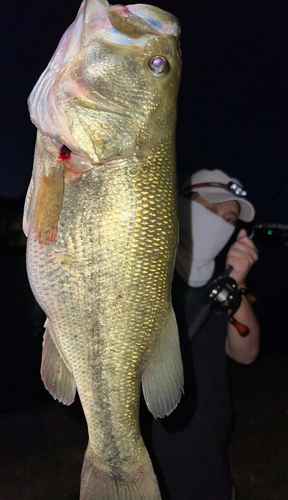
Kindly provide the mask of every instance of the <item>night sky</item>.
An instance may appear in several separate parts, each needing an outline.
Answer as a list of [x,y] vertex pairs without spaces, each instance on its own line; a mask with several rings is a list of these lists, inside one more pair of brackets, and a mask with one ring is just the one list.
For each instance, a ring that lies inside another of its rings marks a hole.
[[[288,223],[287,93],[288,59],[287,1],[237,0],[190,0],[155,0],[154,4],[175,14],[182,25],[183,76],[179,99],[178,138],[177,142],[179,184],[192,172],[202,168],[219,168],[240,179],[248,192],[248,198],[255,204],[257,221],[279,222]],[[32,0],[25,2],[11,0],[2,7],[1,45],[3,56],[1,82],[2,86],[1,113],[1,147],[0,196],[17,198],[25,194],[31,176],[36,129],[30,122],[27,105],[27,98],[37,80],[49,61],[64,31],[74,19],[80,4],[79,0]],[[271,330],[278,335],[286,329],[287,287],[288,275],[287,256],[288,248],[281,243],[261,248],[260,259],[251,275],[252,290],[259,298],[258,314],[268,338]]]

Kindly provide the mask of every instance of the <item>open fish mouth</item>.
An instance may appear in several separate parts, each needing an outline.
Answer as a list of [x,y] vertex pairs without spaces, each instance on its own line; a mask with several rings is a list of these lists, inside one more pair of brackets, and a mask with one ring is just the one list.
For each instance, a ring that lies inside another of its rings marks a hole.
[[178,37],[180,33],[180,28],[174,17],[161,9],[150,5],[143,4],[127,5],[128,6],[118,5],[110,6],[106,0],[88,0],[83,2],[79,11],[84,8],[84,16],[87,21],[84,31],[84,38],[91,40],[91,35],[98,33],[97,37],[105,36],[105,40],[119,44],[123,43],[136,44],[142,44],[139,40],[144,34],[148,35],[170,34]]

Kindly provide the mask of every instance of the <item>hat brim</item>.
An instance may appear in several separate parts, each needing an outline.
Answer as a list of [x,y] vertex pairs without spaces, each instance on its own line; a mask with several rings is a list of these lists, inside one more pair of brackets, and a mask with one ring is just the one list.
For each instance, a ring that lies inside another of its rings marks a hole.
[[240,212],[238,218],[245,222],[250,222],[254,219],[255,215],[255,210],[253,206],[250,202],[243,198],[238,197],[228,193],[224,190],[218,188],[218,193],[212,192],[207,192],[204,188],[200,188],[196,190],[200,196],[207,201],[213,203],[219,203],[229,201],[235,201],[239,204],[240,208]]

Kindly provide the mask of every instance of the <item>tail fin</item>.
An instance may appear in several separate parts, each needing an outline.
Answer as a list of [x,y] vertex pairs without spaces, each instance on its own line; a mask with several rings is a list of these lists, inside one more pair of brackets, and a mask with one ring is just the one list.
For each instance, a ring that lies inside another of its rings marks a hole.
[[141,463],[133,472],[125,474],[114,473],[99,468],[93,459],[92,454],[88,447],[85,454],[81,477],[81,485],[80,500],[161,500],[160,493],[157,482],[148,453],[145,456],[145,463]]

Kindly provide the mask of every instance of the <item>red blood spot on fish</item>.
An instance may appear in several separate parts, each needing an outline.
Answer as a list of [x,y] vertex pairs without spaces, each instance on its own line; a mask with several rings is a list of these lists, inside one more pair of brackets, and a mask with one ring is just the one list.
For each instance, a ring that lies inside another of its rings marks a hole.
[[125,7],[122,8],[122,13],[124,16],[128,16],[131,15],[131,11],[129,11],[129,9]]
[[57,374],[60,374],[60,367],[58,365],[57,370]]
[[67,146],[63,145],[60,151],[59,157],[58,158],[62,161],[69,160],[71,156],[71,151]]

